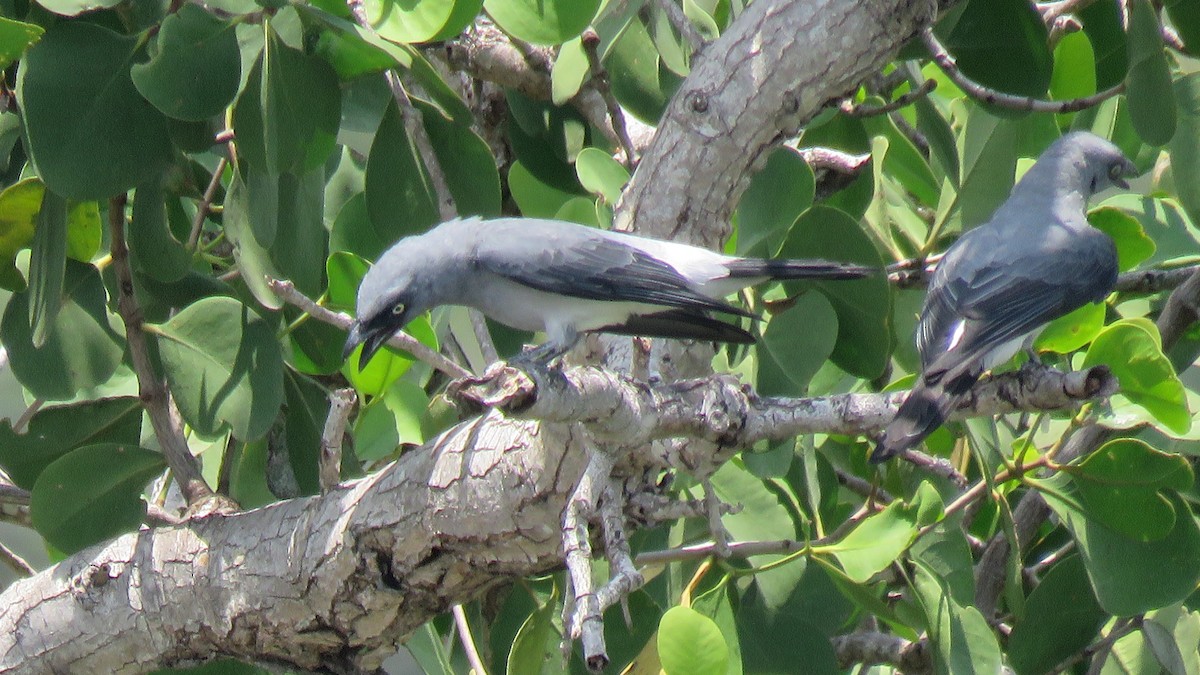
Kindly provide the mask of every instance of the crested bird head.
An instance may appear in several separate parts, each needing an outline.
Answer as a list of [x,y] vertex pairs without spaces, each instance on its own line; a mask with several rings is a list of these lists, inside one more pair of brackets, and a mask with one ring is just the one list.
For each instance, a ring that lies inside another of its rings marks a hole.
[[363,278],[358,291],[356,306],[357,319],[351,327],[343,351],[343,358],[348,358],[359,344],[364,345],[359,360],[359,368],[363,369],[390,337],[432,306],[426,276],[419,273],[424,266],[418,261],[418,248],[410,238],[402,240],[382,255]]
[[1055,179],[1066,182],[1065,186],[1061,181],[1058,186],[1073,188],[1081,193],[1085,200],[1113,185],[1127,189],[1129,185],[1126,179],[1135,176],[1138,172],[1135,166],[1116,145],[1090,132],[1079,131],[1067,134],[1050,146],[1038,161],[1038,164],[1048,163],[1057,176],[1036,176],[1036,180]]

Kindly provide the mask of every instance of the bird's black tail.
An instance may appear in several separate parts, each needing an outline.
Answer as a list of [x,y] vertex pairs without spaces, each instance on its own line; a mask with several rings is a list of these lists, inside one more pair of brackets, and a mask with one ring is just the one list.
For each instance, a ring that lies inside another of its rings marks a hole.
[[882,438],[869,458],[871,463],[881,463],[902,452],[917,445],[944,423],[947,415],[955,404],[955,397],[947,393],[939,386],[928,387],[919,382],[901,405],[896,415],[885,429]]
[[880,271],[876,269],[858,264],[833,262],[822,260],[741,258],[728,263],[729,275],[733,278],[742,278],[765,277],[778,280],[796,279],[845,280],[862,278]]

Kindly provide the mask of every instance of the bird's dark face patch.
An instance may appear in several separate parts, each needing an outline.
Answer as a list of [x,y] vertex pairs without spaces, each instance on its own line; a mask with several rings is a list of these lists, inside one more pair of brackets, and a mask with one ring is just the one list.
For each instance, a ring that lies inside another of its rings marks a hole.
[[359,370],[364,369],[374,354],[379,351],[391,336],[402,329],[417,315],[424,310],[414,305],[406,294],[392,296],[387,304],[370,316],[360,317],[352,326],[343,350],[343,357],[348,358],[359,344],[364,345],[359,360]]

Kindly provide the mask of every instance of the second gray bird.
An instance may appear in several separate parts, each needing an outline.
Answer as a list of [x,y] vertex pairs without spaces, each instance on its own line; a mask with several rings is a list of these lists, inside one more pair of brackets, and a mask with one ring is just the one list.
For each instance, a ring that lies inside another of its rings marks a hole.
[[751,343],[754,336],[740,327],[715,319],[712,312],[741,316],[754,315],[725,301],[725,297],[746,287],[774,279],[854,279],[876,271],[863,266],[814,260],[768,260],[728,256],[693,246],[601,230],[561,221],[529,218],[465,219],[448,221],[423,234],[402,239],[382,255],[364,277],[357,296],[357,316],[344,347],[346,357],[361,343],[360,369],[392,335],[425,310],[441,305],[474,306],[492,319],[518,329],[545,332],[548,341],[525,358],[547,360],[563,354],[575,344],[582,332],[597,331],[644,336]]
[[1118,259],[1113,239],[1090,226],[1085,213],[1089,197],[1113,184],[1128,188],[1124,178],[1136,174],[1135,167],[1116,146],[1093,134],[1078,131],[1062,137],[1050,146],[1024,176],[988,222],[967,232],[947,250],[932,277],[917,327],[916,344],[921,360],[921,374],[869,459],[879,463],[918,444],[944,422],[947,416],[985,371],[1007,361],[1051,321],[1088,303],[1101,302],[1114,288],[1118,274]]

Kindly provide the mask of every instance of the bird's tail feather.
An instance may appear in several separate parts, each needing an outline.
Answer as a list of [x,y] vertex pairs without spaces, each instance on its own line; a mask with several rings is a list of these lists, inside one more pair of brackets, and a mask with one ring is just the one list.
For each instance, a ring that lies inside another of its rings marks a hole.
[[679,309],[648,314],[631,316],[622,324],[603,327],[598,330],[610,333],[651,337],[703,340],[741,344],[751,344],[755,342],[754,336],[739,326],[721,321],[702,313]]
[[741,278],[766,277],[777,280],[800,279],[846,280],[860,278],[879,272],[871,267],[849,263],[832,262],[823,260],[742,258],[726,263],[731,278]]
[[902,452],[917,445],[943,424],[949,412],[955,405],[956,397],[947,393],[939,386],[928,387],[923,384],[918,383],[901,405],[896,415],[885,429],[882,438],[869,458],[872,463],[881,463]]

